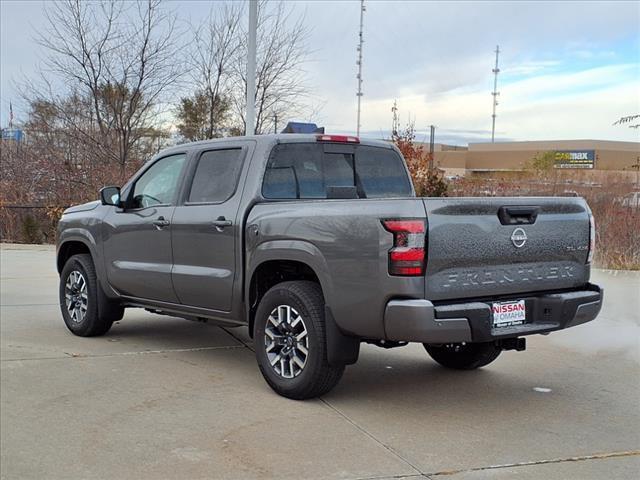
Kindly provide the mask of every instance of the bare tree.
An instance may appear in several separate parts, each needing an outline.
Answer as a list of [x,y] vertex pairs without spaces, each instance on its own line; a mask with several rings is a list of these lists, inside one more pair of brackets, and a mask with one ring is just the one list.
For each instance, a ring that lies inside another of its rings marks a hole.
[[[272,128],[275,116],[282,119],[301,114],[307,107],[310,92],[305,72],[303,68],[309,56],[308,41],[309,31],[304,22],[304,18],[292,19],[292,11],[282,1],[274,5],[264,0],[259,3],[258,12],[256,91],[256,121],[255,130],[256,134],[265,133]],[[243,29],[235,65],[236,88],[234,89],[233,102],[236,115],[245,130],[246,80],[247,33]]]
[[[151,137],[157,136],[160,125],[163,101],[170,90],[178,84],[183,70],[178,62],[177,33],[175,27],[175,19],[161,8],[159,0],[145,0],[131,4],[109,0],[86,2],[79,0],[66,0],[47,4],[46,13],[48,28],[36,38],[46,52],[40,85],[30,84],[27,90],[28,101],[46,101],[64,121],[68,132],[101,149],[105,160],[117,162],[123,171],[138,147]],[[72,95],[87,100],[84,115],[70,114],[65,101]]]
[[[179,122],[178,128],[183,137],[189,140],[198,140],[220,136],[226,131],[241,133],[245,132],[247,33],[243,20],[243,6],[237,3],[218,3],[213,7],[209,16],[201,25],[192,27],[193,38],[190,62],[192,93],[181,99],[176,111]],[[256,94],[256,133],[265,133],[271,130],[275,117],[283,120],[308,110],[309,91],[303,66],[308,57],[307,39],[308,31],[304,24],[303,18],[293,19],[291,11],[284,2],[276,3],[263,0],[259,3],[257,49]]]
[[178,125],[181,134],[190,140],[199,140],[221,136],[226,122],[231,96],[232,68],[239,49],[239,26],[242,14],[242,3],[226,3],[212,8],[208,17],[203,24],[191,27],[193,38],[189,69],[194,92],[191,97],[182,98],[176,114],[182,123]]

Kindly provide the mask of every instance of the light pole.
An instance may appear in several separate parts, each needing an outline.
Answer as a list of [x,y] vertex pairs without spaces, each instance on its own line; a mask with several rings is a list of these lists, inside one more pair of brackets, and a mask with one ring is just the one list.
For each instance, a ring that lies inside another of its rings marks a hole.
[[255,109],[256,87],[255,77],[256,73],[256,48],[257,26],[257,0],[249,0],[249,21],[248,38],[247,61],[247,85],[246,98],[245,135],[254,135],[255,131]]

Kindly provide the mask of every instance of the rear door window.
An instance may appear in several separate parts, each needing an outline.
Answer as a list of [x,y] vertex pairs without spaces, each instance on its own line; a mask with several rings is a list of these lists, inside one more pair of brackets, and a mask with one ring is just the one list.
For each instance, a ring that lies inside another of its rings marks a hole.
[[208,151],[201,154],[194,176],[188,198],[188,203],[218,203],[223,202],[230,198],[235,190],[241,170],[243,157],[241,148],[236,148],[232,149],[227,149]]
[[262,191],[264,197],[272,199],[286,199],[299,198],[304,199],[327,198],[327,188],[332,187],[344,187],[355,186],[360,198],[404,197],[412,196],[412,188],[402,158],[393,150],[387,148],[366,146],[349,146],[350,153],[326,152],[322,143],[286,143],[275,146],[272,150],[265,174]]

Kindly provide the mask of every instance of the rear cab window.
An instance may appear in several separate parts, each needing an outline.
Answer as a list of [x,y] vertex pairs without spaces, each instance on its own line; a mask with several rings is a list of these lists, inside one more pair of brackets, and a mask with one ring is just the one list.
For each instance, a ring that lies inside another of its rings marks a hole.
[[281,143],[272,149],[266,168],[262,189],[263,196],[268,199],[327,199],[327,191],[332,187],[355,187],[359,198],[413,197],[411,184],[402,159],[393,149],[366,145],[345,145],[333,144],[329,147],[322,143]]

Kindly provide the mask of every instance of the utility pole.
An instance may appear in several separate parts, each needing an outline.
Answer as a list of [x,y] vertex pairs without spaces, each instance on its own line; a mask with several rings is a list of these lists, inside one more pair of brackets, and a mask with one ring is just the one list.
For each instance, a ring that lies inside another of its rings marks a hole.
[[495,67],[492,71],[494,74],[494,88],[492,93],[493,99],[492,127],[491,142],[494,143],[495,139],[495,128],[496,112],[496,108],[498,104],[497,98],[499,94],[497,90],[497,85],[498,75],[500,71],[498,67],[499,53],[499,46],[496,46],[495,55]]
[[249,0],[249,19],[247,61],[247,81],[246,104],[245,127],[245,135],[254,135],[255,131],[255,109],[256,87],[255,79],[256,73],[256,48],[257,26],[257,0]]
[[392,138],[395,138],[399,133],[400,128],[399,125],[399,120],[397,112],[398,110],[397,106],[397,102],[395,99],[391,110],[393,114],[392,129]]
[[278,132],[277,133],[278,118],[277,113],[274,113],[274,133],[277,134]]
[[356,136],[360,136],[361,118],[361,99],[363,95],[362,88],[362,56],[364,39],[363,38],[363,18],[366,8],[364,4],[364,0],[361,0],[360,18],[359,39],[359,43],[357,47],[358,57],[357,61],[358,71],[357,78],[358,82],[357,101],[357,123]]
[[429,153],[429,170],[433,170],[434,154],[435,129],[436,128],[434,125],[430,125],[430,132]]

